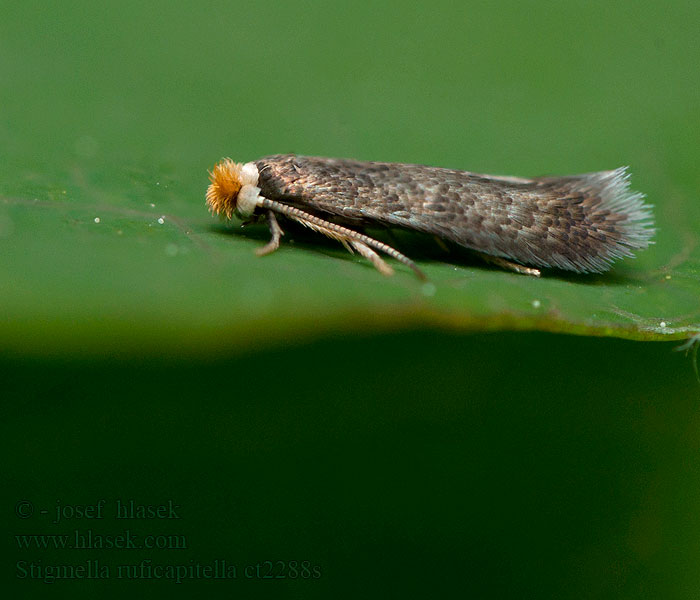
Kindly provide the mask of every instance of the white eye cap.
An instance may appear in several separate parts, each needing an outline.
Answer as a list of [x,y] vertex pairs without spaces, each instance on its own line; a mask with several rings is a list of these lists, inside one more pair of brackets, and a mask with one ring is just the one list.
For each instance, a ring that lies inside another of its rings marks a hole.
[[256,207],[262,203],[262,199],[259,195],[261,189],[257,186],[259,175],[258,169],[255,163],[250,162],[242,165],[240,172],[240,178],[242,186],[238,195],[236,210],[240,218],[246,219],[251,217]]
[[257,186],[259,176],[259,172],[256,164],[252,162],[249,162],[242,165],[240,169],[240,181],[242,186],[249,185],[253,186]]

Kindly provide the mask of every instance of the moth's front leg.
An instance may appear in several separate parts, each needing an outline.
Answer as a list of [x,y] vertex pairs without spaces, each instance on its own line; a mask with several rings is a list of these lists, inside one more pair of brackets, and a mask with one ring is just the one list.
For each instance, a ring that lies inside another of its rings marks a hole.
[[259,248],[255,251],[258,256],[264,256],[272,253],[277,250],[280,244],[280,237],[285,234],[279,225],[277,220],[273,211],[267,209],[266,214],[268,223],[272,237],[268,243],[263,247]]

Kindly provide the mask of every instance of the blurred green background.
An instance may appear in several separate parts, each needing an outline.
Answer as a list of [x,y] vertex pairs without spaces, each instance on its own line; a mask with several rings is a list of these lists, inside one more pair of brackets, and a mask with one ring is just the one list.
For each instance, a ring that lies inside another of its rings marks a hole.
[[[0,34],[0,367],[2,379],[6,541],[2,583],[16,596],[107,596],[317,597],[400,596],[696,598],[700,588],[699,385],[677,342],[651,343],[541,333],[545,331],[679,341],[700,329],[699,171],[700,123],[700,5],[693,2],[522,2],[353,3],[125,2],[109,5],[73,1],[4,4]],[[660,224],[655,246],[602,277],[525,279],[460,257],[418,256],[436,287],[431,297],[402,269],[389,281],[338,247],[292,229],[276,255],[260,260],[252,252],[267,239],[265,228],[224,227],[207,215],[203,200],[207,171],[222,155],[245,161],[278,151],[418,163],[513,175],[586,172],[630,164],[635,188],[646,192]],[[18,560],[49,566],[98,561],[113,568],[146,560],[163,565],[225,560],[239,567],[236,581],[80,580],[54,582],[18,577]],[[185,535],[187,550],[19,550],[17,534],[116,534],[127,528],[137,535]],[[179,504],[182,518],[172,521],[67,520],[55,525],[39,510],[102,500]],[[319,568],[320,578],[246,579],[242,567],[266,561],[306,561]],[[15,514],[25,499],[36,509],[28,519]]]

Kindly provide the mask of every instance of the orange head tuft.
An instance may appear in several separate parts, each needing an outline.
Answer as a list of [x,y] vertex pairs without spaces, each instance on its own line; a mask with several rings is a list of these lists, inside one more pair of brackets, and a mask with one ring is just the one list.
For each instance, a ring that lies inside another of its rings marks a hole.
[[243,184],[242,177],[242,171],[243,165],[240,163],[236,163],[227,157],[215,165],[209,176],[211,183],[207,189],[206,198],[207,205],[212,213],[219,214],[229,219],[231,218],[236,208],[238,195]]

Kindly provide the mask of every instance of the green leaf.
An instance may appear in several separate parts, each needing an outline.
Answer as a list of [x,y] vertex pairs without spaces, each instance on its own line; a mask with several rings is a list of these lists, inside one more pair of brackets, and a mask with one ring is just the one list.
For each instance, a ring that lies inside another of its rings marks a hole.
[[[402,3],[362,7],[315,4],[269,8],[231,5],[212,13],[181,10],[167,2],[126,5],[104,25],[101,10],[89,3],[57,7],[17,5],[3,14],[0,55],[0,136],[4,156],[0,164],[0,335],[5,349],[35,354],[72,352],[207,353],[341,331],[428,327],[475,331],[531,329],[644,340],[681,339],[700,332],[700,221],[698,151],[700,137],[698,4],[676,3],[677,7],[600,2],[577,7],[513,2],[493,6],[408,8]],[[289,229],[277,254],[259,259],[252,253],[268,239],[265,227],[224,227],[205,212],[206,170],[225,154],[241,161],[290,150],[310,154],[426,164],[513,175],[568,174],[631,165],[632,185],[654,203],[658,229],[655,245],[603,275],[529,278],[430,248],[430,241],[400,235],[398,248],[419,261],[432,283],[425,287],[400,265],[394,278],[384,279],[367,262],[315,236]]]

